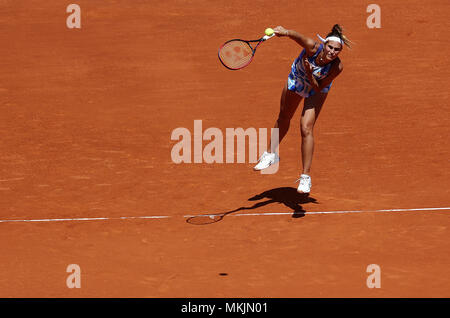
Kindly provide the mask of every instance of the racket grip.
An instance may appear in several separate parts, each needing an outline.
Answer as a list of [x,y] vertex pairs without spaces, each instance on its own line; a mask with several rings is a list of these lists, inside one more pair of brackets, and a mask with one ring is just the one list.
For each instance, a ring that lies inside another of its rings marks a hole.
[[273,37],[274,35],[275,37],[275,33],[271,35],[270,36],[266,35],[262,38],[263,40],[264,41],[265,41]]

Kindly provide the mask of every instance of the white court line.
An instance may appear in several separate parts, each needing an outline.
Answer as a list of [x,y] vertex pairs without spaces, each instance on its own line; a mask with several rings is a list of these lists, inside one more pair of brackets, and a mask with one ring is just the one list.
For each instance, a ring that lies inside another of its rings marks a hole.
[[[172,218],[175,216],[132,216],[128,217],[111,217],[75,218],[41,219],[28,219],[4,220],[0,220],[0,223],[23,222],[51,222],[74,221],[86,221],[109,220],[118,220],[141,219],[163,219]],[[357,213],[372,213],[395,212],[434,211],[441,211],[450,210],[450,207],[441,207],[439,208],[423,208],[401,209],[370,210],[328,211],[308,212],[304,212],[305,215],[320,214],[334,214]],[[295,212],[282,212],[278,213],[274,212],[263,212],[259,213],[231,214],[228,216],[268,216],[289,215],[293,215]],[[217,214],[206,215],[208,214],[194,215],[186,215],[182,217],[187,218],[201,216],[213,216],[224,215],[217,212]]]
[[116,220],[137,219],[156,219],[169,218],[172,216],[134,216],[132,217],[107,217],[85,218],[72,218],[50,219],[26,219],[20,220],[22,219],[14,220],[0,220],[0,223],[15,222],[52,222],[73,221],[87,221],[108,220]]
[[18,177],[18,178],[2,179],[0,179],[0,182],[4,182],[13,181],[22,180],[25,178],[23,177]]
[[[343,211],[330,211],[308,212],[296,212],[299,214],[311,215],[314,214],[331,214],[354,213],[371,213],[394,212],[401,212],[424,211],[433,211],[446,210],[450,210],[450,207],[444,207],[442,208],[428,208],[406,209],[397,209],[375,210],[365,210]],[[238,214],[233,215],[235,216],[243,216],[272,215],[291,215],[295,213],[293,212],[286,212],[282,213],[258,213]]]

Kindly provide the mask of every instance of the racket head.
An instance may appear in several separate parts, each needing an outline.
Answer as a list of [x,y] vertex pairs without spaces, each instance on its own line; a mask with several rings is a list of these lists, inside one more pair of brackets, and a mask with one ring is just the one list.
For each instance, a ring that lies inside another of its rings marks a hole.
[[205,225],[215,223],[221,221],[225,215],[223,214],[212,214],[208,215],[201,215],[193,216],[189,217],[186,221],[187,223],[195,225]]
[[248,41],[243,40],[239,39],[234,39],[224,43],[219,49],[218,54],[219,59],[223,65],[227,68],[231,70],[237,70],[241,69],[250,64],[253,58],[255,52]]

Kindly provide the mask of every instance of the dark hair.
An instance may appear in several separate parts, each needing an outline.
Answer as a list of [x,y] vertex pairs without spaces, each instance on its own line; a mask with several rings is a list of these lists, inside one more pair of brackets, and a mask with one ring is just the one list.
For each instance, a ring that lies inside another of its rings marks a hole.
[[344,44],[350,48],[351,48],[351,45],[349,44],[353,43],[343,34],[343,29],[339,24],[335,24],[332,29],[330,33],[328,33],[327,37],[332,36],[336,36],[340,38],[344,43]]

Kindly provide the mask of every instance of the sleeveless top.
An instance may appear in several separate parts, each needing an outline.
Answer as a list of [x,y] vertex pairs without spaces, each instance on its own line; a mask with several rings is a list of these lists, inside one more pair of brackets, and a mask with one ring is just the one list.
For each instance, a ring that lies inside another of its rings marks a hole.
[[[331,69],[332,62],[325,64],[327,65],[320,66],[316,65],[315,60],[320,53],[323,49],[323,43],[321,43],[318,49],[314,55],[306,58],[313,67],[313,71],[312,73],[316,80],[320,80],[326,77],[329,73]],[[303,83],[311,89],[311,84],[306,75],[304,67],[302,61],[304,54],[306,54],[306,50],[304,48],[300,54],[293,63],[291,69],[291,74],[298,80],[300,79]],[[327,87],[323,88],[321,92],[326,93],[328,92],[330,88],[332,83],[330,83]]]

